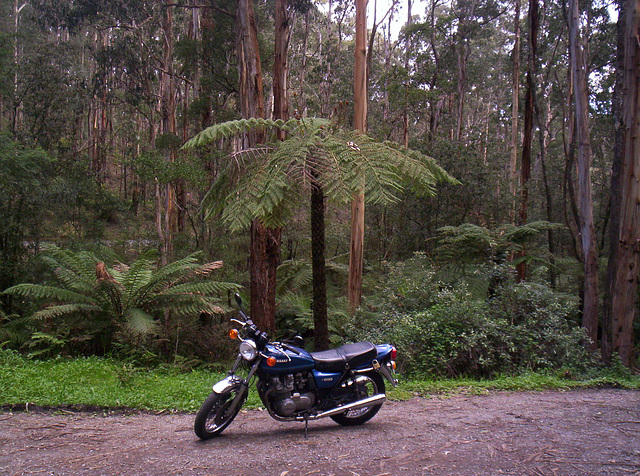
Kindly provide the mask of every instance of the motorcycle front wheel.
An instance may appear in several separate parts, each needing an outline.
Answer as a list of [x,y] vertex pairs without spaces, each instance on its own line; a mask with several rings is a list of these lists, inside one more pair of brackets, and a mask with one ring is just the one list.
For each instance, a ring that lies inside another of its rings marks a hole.
[[[353,385],[355,389],[352,401],[362,400],[362,399],[376,395],[385,393],[385,385],[383,380],[379,373],[375,372],[370,372],[359,377]],[[360,425],[366,422],[375,416],[383,404],[379,404],[362,408],[350,410],[341,414],[329,417],[341,425],[346,426],[351,426]]]
[[233,401],[241,390],[241,385],[236,385],[228,388],[222,393],[211,393],[202,405],[196,416],[194,424],[194,431],[199,438],[205,440],[219,435],[234,419],[237,415],[244,402],[244,397],[234,410],[231,408]]

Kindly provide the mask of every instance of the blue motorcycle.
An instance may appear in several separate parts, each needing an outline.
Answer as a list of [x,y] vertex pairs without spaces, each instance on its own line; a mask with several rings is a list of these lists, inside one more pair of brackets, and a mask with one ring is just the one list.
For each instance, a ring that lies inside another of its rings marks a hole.
[[[256,376],[258,393],[269,415],[278,421],[292,421],[305,422],[305,436],[309,421],[327,417],[342,425],[349,426],[362,424],[369,420],[378,412],[386,398],[384,378],[396,387],[395,368],[396,349],[390,344],[377,345],[367,342],[349,344],[330,350],[310,353],[303,349],[301,339],[287,342],[271,342],[266,333],[260,331],[242,309],[240,297],[235,295],[243,321],[231,319],[241,327],[230,331],[230,337],[239,339],[239,353],[233,366],[226,377],[213,386],[213,391],[204,402],[196,416],[193,430],[200,439],[209,439],[220,434],[230,425],[239,412],[246,400],[250,383]],[[245,364],[248,368],[248,372],[244,378],[238,373]]]

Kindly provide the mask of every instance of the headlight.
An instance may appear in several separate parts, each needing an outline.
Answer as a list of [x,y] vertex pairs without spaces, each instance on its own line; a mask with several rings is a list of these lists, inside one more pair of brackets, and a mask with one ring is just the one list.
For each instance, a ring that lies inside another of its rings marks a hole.
[[254,360],[258,356],[258,351],[255,344],[252,340],[246,340],[241,342],[239,348],[240,353],[245,360],[250,361]]

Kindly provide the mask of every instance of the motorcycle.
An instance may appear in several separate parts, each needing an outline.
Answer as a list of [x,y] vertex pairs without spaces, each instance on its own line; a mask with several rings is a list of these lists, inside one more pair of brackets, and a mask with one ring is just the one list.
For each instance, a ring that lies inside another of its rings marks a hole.
[[[396,348],[389,344],[375,345],[369,342],[347,344],[331,350],[310,353],[302,348],[302,338],[298,337],[291,341],[272,342],[266,333],[257,328],[242,308],[240,296],[235,294],[241,320],[230,319],[241,327],[230,330],[229,337],[239,340],[239,353],[228,375],[213,386],[212,392],[201,406],[195,418],[194,431],[199,438],[205,440],[221,434],[232,422],[246,401],[252,378],[257,377],[256,386],[260,399],[271,417],[279,421],[296,421],[305,423],[305,438],[307,433],[309,421],[327,417],[344,426],[361,425],[375,416],[386,399],[384,378],[395,387],[398,383],[395,374]],[[242,377],[238,372],[244,364],[249,368],[246,377]]]

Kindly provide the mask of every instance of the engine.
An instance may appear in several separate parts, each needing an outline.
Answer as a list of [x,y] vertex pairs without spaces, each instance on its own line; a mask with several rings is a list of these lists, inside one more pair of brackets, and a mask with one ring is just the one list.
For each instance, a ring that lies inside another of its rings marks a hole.
[[308,374],[304,373],[279,375],[270,377],[270,399],[276,414],[283,417],[289,417],[296,413],[310,409],[315,403],[315,393],[309,390]]

